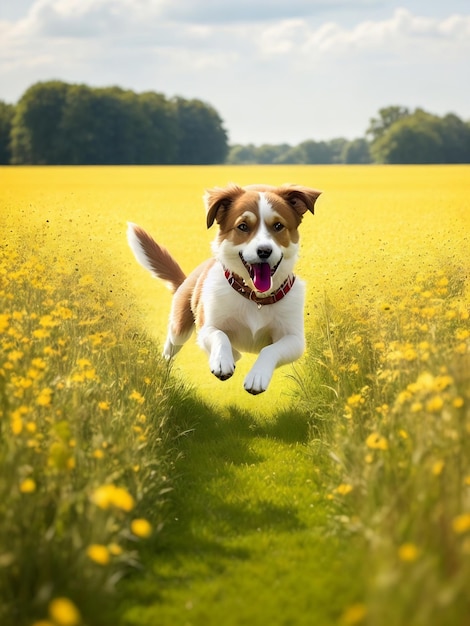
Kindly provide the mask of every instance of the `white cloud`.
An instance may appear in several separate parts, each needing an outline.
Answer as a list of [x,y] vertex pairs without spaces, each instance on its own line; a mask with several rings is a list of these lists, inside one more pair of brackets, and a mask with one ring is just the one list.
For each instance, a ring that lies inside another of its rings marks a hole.
[[[15,101],[32,82],[54,78],[97,85],[116,84],[140,91],[151,90],[205,99],[218,109],[235,141],[298,141],[310,137],[352,136],[362,134],[378,107],[395,103],[410,106],[421,106],[438,113],[452,110],[469,118],[470,87],[463,81],[470,56],[470,15],[445,13],[439,4],[440,15],[420,14],[403,8],[378,14],[371,11],[379,5],[396,4],[390,0],[338,2],[299,0],[242,0],[226,2],[217,0],[34,0],[28,13],[21,18],[0,21],[0,99]],[[359,10],[354,19],[343,19],[346,8]]]
[[[260,47],[263,53],[268,55],[296,51],[306,55],[313,52],[324,53],[333,53],[337,56],[354,53],[362,50],[371,52],[406,46],[413,44],[422,44],[431,43],[434,47],[444,42],[458,49],[460,54],[462,44],[470,50],[470,16],[454,15],[443,20],[432,18],[415,16],[405,9],[397,9],[391,18],[386,20],[361,22],[352,28],[344,28],[333,22],[323,24],[318,28],[310,28],[306,20],[285,21],[268,28],[260,40]],[[281,42],[274,46],[273,42]]]

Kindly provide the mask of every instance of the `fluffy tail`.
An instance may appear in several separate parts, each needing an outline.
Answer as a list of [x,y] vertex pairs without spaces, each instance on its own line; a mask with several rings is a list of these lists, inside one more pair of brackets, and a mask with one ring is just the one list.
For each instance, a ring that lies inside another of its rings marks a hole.
[[128,223],[127,237],[129,245],[133,252],[138,262],[155,276],[165,282],[166,286],[174,293],[187,277],[179,265],[165,248],[156,243],[152,237],[147,232],[137,225],[132,223]]

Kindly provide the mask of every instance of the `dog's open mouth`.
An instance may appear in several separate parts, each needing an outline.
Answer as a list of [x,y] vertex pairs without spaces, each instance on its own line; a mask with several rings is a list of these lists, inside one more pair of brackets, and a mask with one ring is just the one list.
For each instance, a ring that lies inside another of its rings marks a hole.
[[250,264],[246,262],[241,252],[239,254],[242,261],[250,276],[256,290],[261,293],[264,293],[272,289],[272,277],[278,268],[282,260],[282,256],[278,263],[272,268],[269,263],[264,262],[260,263]]

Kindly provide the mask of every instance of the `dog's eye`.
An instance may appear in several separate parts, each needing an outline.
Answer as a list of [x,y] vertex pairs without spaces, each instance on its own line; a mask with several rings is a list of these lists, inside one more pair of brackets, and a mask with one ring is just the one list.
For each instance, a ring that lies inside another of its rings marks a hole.
[[248,225],[244,222],[241,222],[237,227],[240,231],[244,232],[248,232],[249,230],[249,229]]
[[273,224],[273,228],[276,232],[280,232],[281,231],[285,228],[283,224],[281,222],[277,222]]

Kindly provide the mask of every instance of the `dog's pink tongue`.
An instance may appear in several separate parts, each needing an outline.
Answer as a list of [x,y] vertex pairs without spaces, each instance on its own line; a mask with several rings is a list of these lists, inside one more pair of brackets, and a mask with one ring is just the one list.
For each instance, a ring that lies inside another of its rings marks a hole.
[[261,263],[252,265],[253,273],[253,282],[255,287],[258,292],[265,292],[271,289],[271,266],[267,263]]

